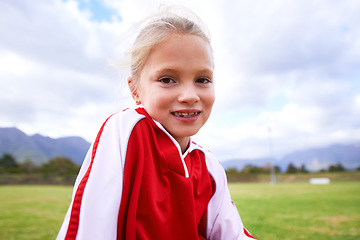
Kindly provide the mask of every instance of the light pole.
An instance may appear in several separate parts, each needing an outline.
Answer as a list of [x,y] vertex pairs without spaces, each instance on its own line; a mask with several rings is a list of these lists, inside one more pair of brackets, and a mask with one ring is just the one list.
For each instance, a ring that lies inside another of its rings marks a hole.
[[270,163],[271,179],[271,184],[275,184],[276,182],[275,170],[274,161],[275,160],[274,157],[273,151],[272,134],[270,126],[268,129],[269,133],[269,141],[270,157]]

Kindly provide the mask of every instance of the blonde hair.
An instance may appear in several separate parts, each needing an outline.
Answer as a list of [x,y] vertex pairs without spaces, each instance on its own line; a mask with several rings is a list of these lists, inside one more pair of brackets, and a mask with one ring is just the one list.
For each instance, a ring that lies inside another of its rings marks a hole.
[[125,53],[130,55],[130,64],[131,76],[136,82],[144,65],[151,51],[155,46],[168,38],[170,34],[174,33],[177,34],[188,34],[198,36],[208,43],[211,48],[210,39],[210,34],[206,27],[199,18],[194,13],[187,9],[178,7],[165,7],[162,11],[142,21],[139,25],[144,25],[140,31],[131,48]]

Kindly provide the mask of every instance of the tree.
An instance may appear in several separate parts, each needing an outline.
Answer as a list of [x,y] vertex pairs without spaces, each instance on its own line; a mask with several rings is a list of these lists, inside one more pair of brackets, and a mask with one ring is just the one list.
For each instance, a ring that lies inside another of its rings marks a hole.
[[302,165],[301,166],[299,170],[300,173],[308,173],[309,172],[306,168],[304,164]]
[[347,170],[340,164],[342,163],[338,163],[334,165],[330,165],[328,171],[331,172],[338,172]]
[[262,169],[258,167],[250,165],[246,165],[246,167],[245,165],[241,172],[247,174],[258,174],[262,172]]
[[22,172],[27,173],[33,173],[36,168],[37,168],[32,159],[28,158],[23,162],[23,163],[19,165],[21,166],[19,166]]
[[298,169],[291,163],[290,163],[287,168],[286,173],[297,173],[298,171]]
[[238,172],[236,168],[229,168],[226,170],[226,174],[237,174]]
[[280,167],[276,165],[275,167],[274,165],[275,173],[280,173],[281,171]]
[[274,166],[271,165],[271,164],[267,164],[265,165],[262,167],[261,167],[260,171],[261,169],[261,173],[265,173],[270,174],[272,170],[271,171],[272,166],[274,168],[274,172],[276,173],[280,173],[281,171],[280,167],[276,165]]
[[40,168],[40,171],[46,174],[50,174],[67,175],[75,175],[79,172],[80,166],[76,164],[69,159],[65,157],[56,157],[52,159],[47,163],[45,164]]
[[10,154],[6,153],[4,153],[2,157],[0,159],[0,171],[3,172],[16,172],[19,166],[16,161],[14,157]]

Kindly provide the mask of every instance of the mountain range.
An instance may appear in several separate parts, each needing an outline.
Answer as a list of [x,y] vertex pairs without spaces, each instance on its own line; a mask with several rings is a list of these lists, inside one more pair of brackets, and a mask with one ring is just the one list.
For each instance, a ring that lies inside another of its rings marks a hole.
[[[69,158],[74,162],[80,165],[82,162],[91,144],[80,137],[65,137],[55,139],[37,134],[29,136],[17,128],[0,128],[0,156],[4,153],[9,153],[15,157],[19,164],[30,158],[35,165],[40,165],[46,163],[51,159],[58,156],[63,156]],[[279,166],[282,171],[285,171],[290,163],[299,168],[303,164],[309,171],[318,171],[322,169],[326,169],[331,165],[341,163],[346,169],[353,170],[360,167],[360,140],[359,142],[350,144],[336,144],[321,148],[314,148],[293,152],[277,159],[264,158],[252,159],[235,159],[222,162],[224,169],[233,168],[240,170],[246,165],[256,166],[260,167],[271,164]]]
[[36,165],[40,165],[46,163],[51,159],[58,156],[66,157],[70,159],[74,162],[80,165],[82,162],[90,146],[90,143],[80,137],[64,137],[55,139],[37,134],[29,136],[17,128],[0,128],[0,155],[8,153],[14,156],[18,163],[22,163],[26,161],[26,159],[31,159],[32,163]]
[[225,169],[231,168],[235,168],[240,171],[244,166],[249,165],[261,167],[267,165],[273,164],[274,165],[279,166],[282,171],[286,171],[289,164],[292,163],[295,167],[299,168],[303,165],[310,171],[318,171],[322,169],[326,170],[330,165],[334,165],[340,163],[344,167],[349,170],[354,170],[360,166],[360,143],[354,143],[350,144],[334,144],[330,146],[319,148],[314,148],[298,151],[293,152],[286,155],[278,159],[265,158],[253,159],[236,159],[223,162],[221,163]]

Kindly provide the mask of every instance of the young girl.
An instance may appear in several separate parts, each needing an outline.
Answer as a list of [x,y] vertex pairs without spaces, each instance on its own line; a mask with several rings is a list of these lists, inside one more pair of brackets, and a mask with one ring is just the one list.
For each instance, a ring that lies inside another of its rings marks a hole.
[[138,108],[125,110],[109,117],[102,126],[84,161],[75,184],[72,202],[59,233],[57,239],[152,239],[156,240],[169,239],[189,240],[196,239],[254,239],[244,228],[238,212],[231,199],[224,170],[213,154],[191,141],[190,137],[197,133],[208,119],[215,99],[213,74],[214,62],[209,38],[196,22],[167,11],[150,19],[148,25],[141,30],[131,50],[131,76],[128,80],[128,84]]

